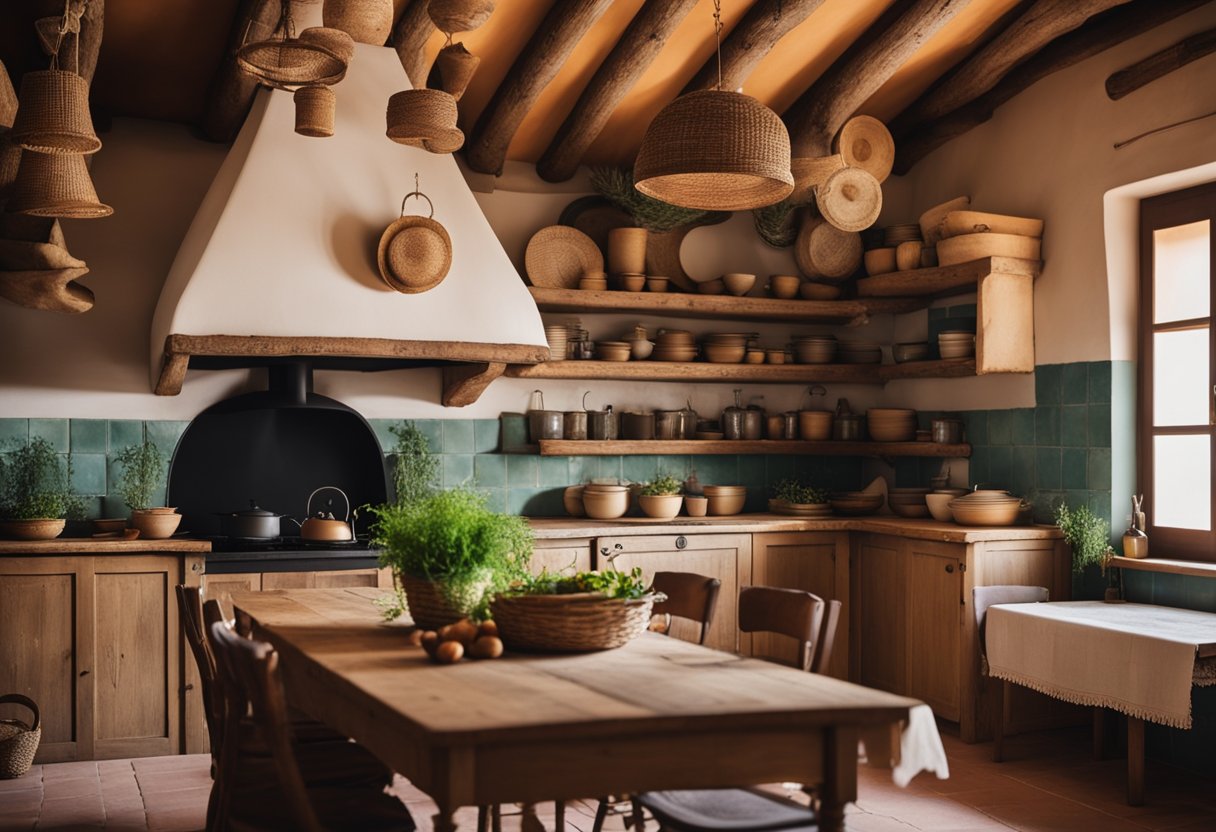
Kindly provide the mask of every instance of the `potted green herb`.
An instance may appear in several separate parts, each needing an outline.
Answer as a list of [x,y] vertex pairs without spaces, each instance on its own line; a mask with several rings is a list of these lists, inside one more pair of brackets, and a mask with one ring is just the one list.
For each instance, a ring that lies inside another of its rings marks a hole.
[[79,517],[83,513],[80,499],[70,492],[70,456],[65,467],[61,465],[57,454],[49,442],[39,437],[5,455],[0,455],[0,528],[6,537],[25,540],[53,539],[63,532],[66,519]]
[[131,511],[130,523],[132,528],[138,529],[141,537],[149,539],[165,539],[171,537],[180,523],[181,517],[173,507],[154,507],[152,504],[159,489],[164,484],[165,474],[164,461],[159,449],[153,442],[146,440],[139,445],[128,446],[118,453],[117,460],[122,472],[117,488],[119,494]]
[[1113,550],[1109,543],[1109,526],[1107,521],[1096,516],[1085,505],[1071,510],[1066,503],[1062,503],[1056,508],[1055,517],[1056,523],[1063,533],[1065,540],[1072,548],[1073,573],[1081,573],[1087,565],[1098,565],[1104,571]]
[[393,479],[396,502],[406,504],[416,502],[434,493],[439,471],[439,460],[431,453],[426,436],[410,421],[404,421],[389,428],[396,440],[391,452],[393,459]]
[[411,616],[419,627],[432,630],[468,616],[484,617],[487,595],[500,590],[526,575],[534,538],[524,518],[490,511],[483,496],[463,488],[441,491],[412,503],[392,503],[370,508],[376,519],[372,529],[373,543],[382,547],[381,564],[392,568],[395,579],[404,589]]
[[673,476],[664,474],[643,486],[640,491],[638,501],[643,513],[654,519],[663,520],[671,520],[677,516],[683,503],[682,483]]

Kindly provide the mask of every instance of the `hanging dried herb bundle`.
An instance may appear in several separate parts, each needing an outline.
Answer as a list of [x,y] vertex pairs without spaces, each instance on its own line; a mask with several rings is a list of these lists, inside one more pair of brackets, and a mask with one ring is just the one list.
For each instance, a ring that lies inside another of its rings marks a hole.
[[784,248],[794,245],[798,235],[798,225],[795,219],[795,212],[799,206],[787,199],[774,204],[753,210],[752,215],[755,229],[764,242],[776,248]]

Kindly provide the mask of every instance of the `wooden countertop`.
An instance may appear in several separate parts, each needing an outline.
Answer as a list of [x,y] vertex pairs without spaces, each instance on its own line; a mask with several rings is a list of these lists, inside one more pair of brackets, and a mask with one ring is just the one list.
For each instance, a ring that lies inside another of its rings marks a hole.
[[964,543],[1011,540],[1055,539],[1063,537],[1056,526],[1017,526],[993,528],[967,527],[930,520],[917,520],[883,516],[817,520],[765,513],[720,517],[691,518],[680,517],[666,523],[643,517],[608,520],[595,520],[588,518],[530,518],[529,522],[537,539],[568,539],[633,534],[637,535],[827,531],[850,531],[875,533],[945,542]]
[[177,539],[150,540],[138,539],[130,541],[114,539],[76,538],[60,538],[38,541],[0,540],[0,555],[47,555],[86,554],[193,553],[204,554],[211,551],[211,543],[205,540]]

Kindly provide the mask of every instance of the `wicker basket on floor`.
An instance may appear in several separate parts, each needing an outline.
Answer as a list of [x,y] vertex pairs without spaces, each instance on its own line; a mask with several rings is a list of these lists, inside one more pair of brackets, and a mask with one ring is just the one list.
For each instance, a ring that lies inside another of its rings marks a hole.
[[406,596],[408,611],[416,626],[425,630],[436,630],[443,626],[453,623],[468,616],[454,607],[436,582],[402,575],[399,579]]
[[609,599],[598,592],[545,595],[499,595],[491,603],[490,608],[504,644],[508,649],[547,652],[587,652],[621,647],[647,629],[655,602],[666,599],[661,593],[651,593],[639,599]]
[[19,704],[29,709],[33,714],[32,726],[18,719],[0,719],[0,779],[10,779],[20,777],[29,771],[39,746],[41,733],[39,709],[34,701],[20,694],[9,694],[0,697],[0,704]]

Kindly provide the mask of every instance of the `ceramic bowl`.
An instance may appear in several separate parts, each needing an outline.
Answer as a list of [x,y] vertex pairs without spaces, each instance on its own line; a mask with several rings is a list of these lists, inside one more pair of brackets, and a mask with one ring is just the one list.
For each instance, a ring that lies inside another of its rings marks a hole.
[[639,506],[644,514],[650,518],[660,520],[670,520],[675,518],[679,513],[683,503],[683,497],[679,495],[639,495],[638,500]]
[[776,349],[766,350],[766,362],[770,364],[784,364],[786,357],[784,350]]
[[725,516],[737,514],[742,511],[746,501],[746,492],[745,488],[741,493],[711,494],[707,491],[707,513],[711,516]]
[[725,290],[725,284],[721,278],[717,278],[708,281],[700,282],[697,287],[700,294],[711,295],[717,295],[722,294]]
[[583,503],[583,496],[584,486],[580,485],[572,486],[566,488],[563,494],[563,502],[565,510],[570,516],[579,517],[585,516],[585,511]]
[[745,360],[746,364],[760,364],[764,362],[765,358],[765,351],[760,349],[750,349],[746,351]]
[[843,492],[833,494],[829,501],[834,512],[841,515],[850,516],[858,516],[871,514],[876,511],[882,506],[884,497],[881,493],[874,494],[859,492]]
[[948,504],[956,497],[952,494],[929,493],[925,498],[927,509],[933,518],[941,522],[953,522],[953,514]]
[[642,274],[622,274],[618,276],[621,287],[626,291],[633,292],[641,292],[646,284],[646,276]]
[[630,345],[632,358],[636,360],[644,360],[650,357],[653,352],[655,346],[653,341],[642,339],[634,339],[629,341]]
[[769,281],[768,290],[773,297],[781,299],[791,299],[797,297],[799,292],[800,277],[793,275],[771,275]]
[[606,278],[601,278],[583,277],[579,279],[578,288],[585,291],[606,291],[608,284]]
[[703,349],[706,360],[713,363],[738,364],[744,360],[747,350],[744,345],[728,345],[713,343],[706,343]]
[[627,512],[629,505],[629,493],[626,488],[619,491],[596,491],[585,489],[583,493],[582,500],[587,516],[593,519],[615,519],[621,517]]
[[898,363],[927,360],[929,356],[930,345],[926,342],[906,342],[895,344],[892,348],[892,355],[895,362]]
[[863,258],[867,274],[871,276],[892,272],[896,270],[896,249],[892,247],[885,247],[866,251]]
[[823,441],[831,438],[831,432],[834,419],[834,412],[827,410],[804,410],[799,412],[800,435],[803,440],[814,441]]
[[703,496],[685,496],[684,501],[684,509],[688,516],[693,517],[705,517],[708,509],[708,498]]
[[664,276],[650,276],[646,278],[646,287],[649,292],[656,293],[664,293],[668,291],[669,282],[669,278]]
[[920,267],[921,255],[923,243],[916,241],[901,242],[897,247],[895,252],[896,260],[896,266],[899,271],[913,270]]
[[727,291],[731,294],[737,296],[742,296],[747,294],[751,289],[755,283],[756,275],[752,274],[736,273],[723,274],[721,279]]
[[806,282],[801,284],[799,292],[802,298],[808,300],[830,300],[838,298],[841,292],[841,288],[836,286],[810,282]]

